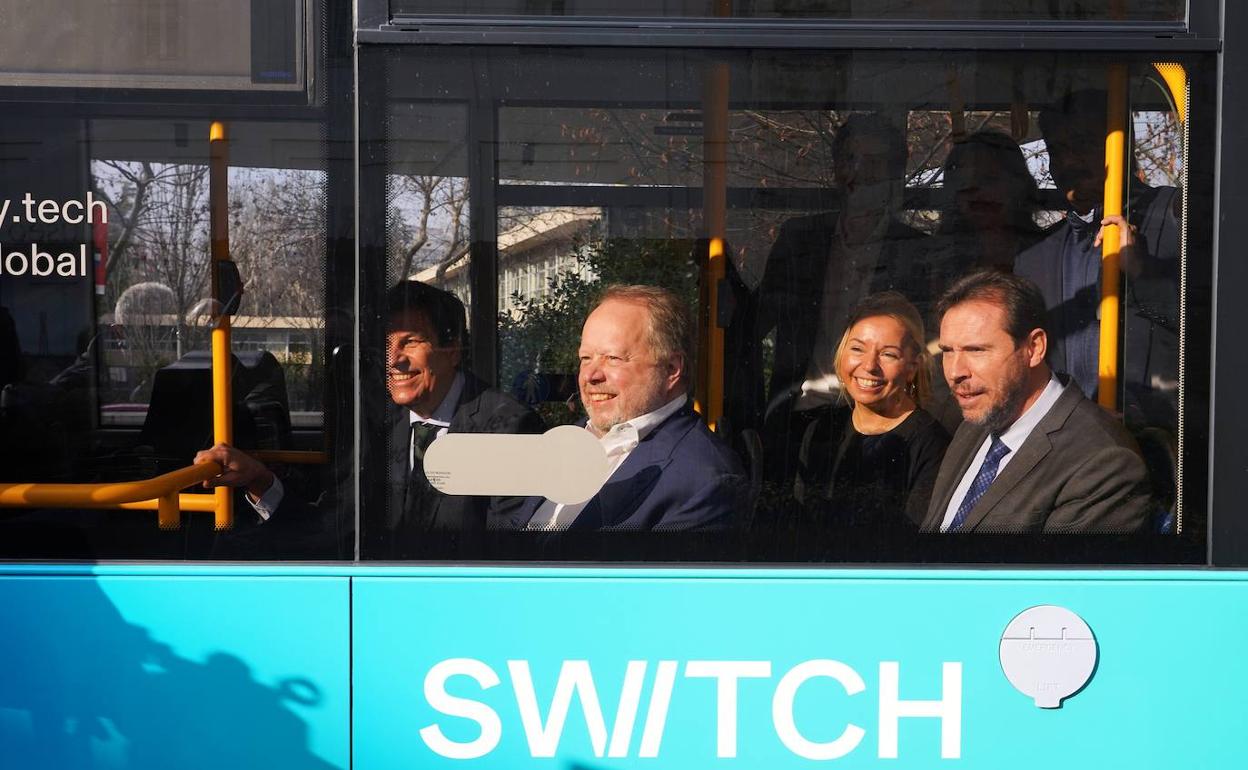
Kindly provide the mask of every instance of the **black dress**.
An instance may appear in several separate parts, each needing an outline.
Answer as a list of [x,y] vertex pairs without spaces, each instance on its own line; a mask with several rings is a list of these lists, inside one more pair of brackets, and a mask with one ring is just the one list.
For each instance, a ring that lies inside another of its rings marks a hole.
[[829,408],[808,426],[802,441],[795,492],[803,508],[807,525],[838,528],[845,527],[902,530],[916,530],[924,518],[940,464],[949,441],[949,433],[927,412],[918,408],[889,432],[875,435],[861,434],[853,427],[850,407]]

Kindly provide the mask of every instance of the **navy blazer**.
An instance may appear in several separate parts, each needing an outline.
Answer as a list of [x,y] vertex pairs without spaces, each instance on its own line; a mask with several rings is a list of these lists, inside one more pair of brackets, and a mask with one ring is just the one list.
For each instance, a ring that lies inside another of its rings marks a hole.
[[[725,528],[732,524],[739,508],[747,498],[747,481],[740,462],[734,453],[710,431],[690,406],[686,405],[651,431],[628,456],[569,526],[568,530],[681,530]],[[531,497],[510,516],[498,520],[497,528],[523,530],[546,498]]]

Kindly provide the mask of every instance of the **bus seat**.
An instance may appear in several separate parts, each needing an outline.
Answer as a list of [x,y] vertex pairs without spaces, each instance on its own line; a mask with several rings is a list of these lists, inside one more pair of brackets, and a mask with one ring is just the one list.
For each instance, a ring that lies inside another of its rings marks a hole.
[[1151,531],[1157,534],[1170,534],[1174,531],[1177,490],[1176,479],[1177,458],[1174,440],[1169,431],[1154,426],[1133,431],[1134,437],[1142,454],[1156,501],[1157,512],[1151,525]]
[[[213,442],[211,355],[208,351],[192,351],[177,361],[159,370],[154,377],[151,399],[139,440],[140,445],[149,446],[159,456],[178,464],[188,464],[198,450],[211,446]],[[234,353],[232,374],[234,427],[234,444],[242,448],[289,448],[291,431],[288,400],[284,375],[275,357],[266,350]]]

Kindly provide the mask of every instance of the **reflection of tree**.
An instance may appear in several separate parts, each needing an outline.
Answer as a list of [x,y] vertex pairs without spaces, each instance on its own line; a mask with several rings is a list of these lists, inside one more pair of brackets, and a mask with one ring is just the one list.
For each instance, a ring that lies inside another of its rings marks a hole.
[[[208,233],[208,169],[201,165],[154,164],[149,162],[97,161],[93,167],[95,188],[109,207],[109,252],[106,266],[105,307],[123,308],[125,304],[137,303],[131,308],[132,328],[121,330],[126,340],[127,364],[135,368],[138,382],[150,382],[155,371],[176,358],[192,345],[189,313],[206,292],[209,256]],[[127,303],[121,302],[130,290],[142,285],[150,287],[127,298]],[[159,295],[160,312],[149,306]]]
[[[500,314],[498,330],[500,346],[500,381],[504,387],[524,387],[527,383],[519,381],[538,375],[571,375],[578,370],[578,351],[581,326],[598,291],[608,284],[646,284],[664,286],[687,298],[691,312],[696,318],[698,269],[694,259],[694,242],[690,240],[605,238],[595,236],[572,244],[574,267],[557,273],[549,282],[549,291],[545,296],[528,298],[514,295],[511,311]],[[544,414],[551,424],[567,422],[572,415],[565,409]]]
[[436,265],[439,278],[443,276],[448,268],[467,254],[469,249],[468,220],[468,187],[466,178],[409,174],[389,176],[388,180],[390,208],[388,219],[388,231],[391,277],[397,279],[410,276],[421,269]]
[[[127,334],[129,365],[139,367],[138,378],[149,381],[155,370],[193,348],[206,346],[209,316],[202,312],[209,290],[208,191],[206,166],[123,161],[96,161],[93,165],[96,190],[109,204],[109,249],[105,304],[111,307],[124,292],[140,283],[160,284],[172,295],[159,326]],[[311,349],[282,361],[297,402],[319,402],[325,287],[325,173],[291,169],[232,169],[230,173],[231,257],[238,263],[246,293],[241,315],[300,329]],[[141,355],[133,351],[149,337],[154,338]],[[174,345],[165,344],[171,327]]]
[[310,351],[279,355],[286,377],[291,403],[318,409],[324,369],[325,263],[325,234],[326,218],[325,175],[321,172],[282,169],[236,170],[231,173],[231,254],[239,266],[246,289],[243,313],[253,321],[277,323],[280,318],[284,328],[299,328],[310,346]]

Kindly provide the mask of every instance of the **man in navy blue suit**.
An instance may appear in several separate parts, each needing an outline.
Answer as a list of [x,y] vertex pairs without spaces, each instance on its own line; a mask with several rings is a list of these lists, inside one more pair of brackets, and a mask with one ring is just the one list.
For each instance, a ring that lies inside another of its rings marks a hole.
[[578,383],[587,418],[584,427],[601,441],[611,467],[611,475],[599,493],[583,504],[563,505],[544,498],[531,498],[513,514],[496,524],[501,528],[540,530],[672,530],[723,528],[731,524],[748,486],[738,458],[705,425],[692,408],[688,393],[692,326],[684,302],[673,293],[655,286],[608,286],[584,323],[579,351],[580,364]]

